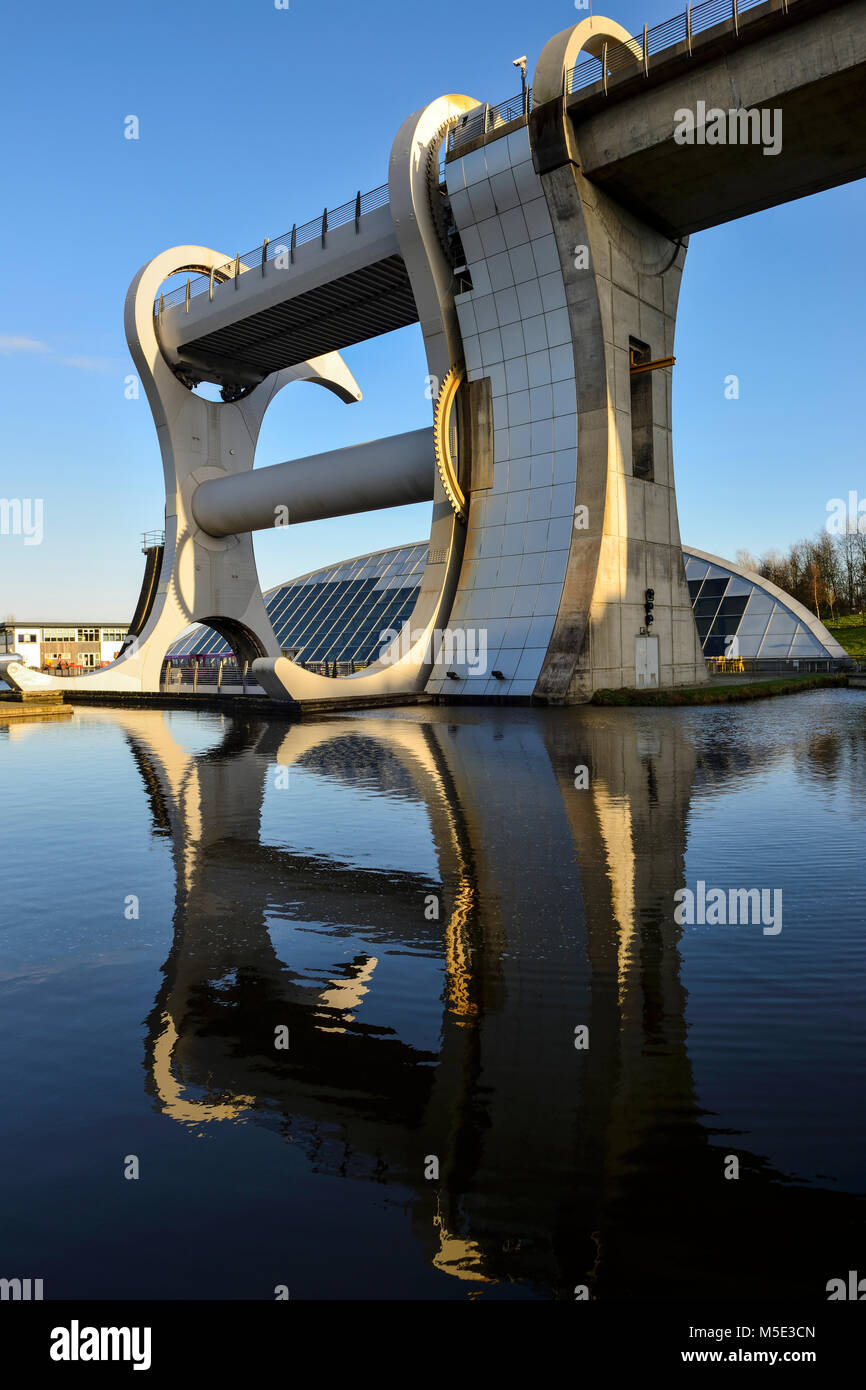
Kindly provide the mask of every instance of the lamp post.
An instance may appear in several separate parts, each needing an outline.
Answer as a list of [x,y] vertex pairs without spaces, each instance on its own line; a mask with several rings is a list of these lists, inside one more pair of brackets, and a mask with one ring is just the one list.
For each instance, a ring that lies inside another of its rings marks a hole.
[[522,109],[524,117],[528,116],[527,103],[527,96],[526,73],[527,57],[524,55],[512,61],[514,66],[519,68],[521,73],[522,91]]

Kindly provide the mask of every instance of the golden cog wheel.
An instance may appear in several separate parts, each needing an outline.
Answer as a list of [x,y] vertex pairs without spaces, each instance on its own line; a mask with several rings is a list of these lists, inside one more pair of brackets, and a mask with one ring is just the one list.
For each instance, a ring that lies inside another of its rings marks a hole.
[[443,380],[434,406],[434,452],[437,469],[443,486],[452,508],[459,519],[465,523],[467,518],[467,505],[466,498],[458,479],[458,472],[451,447],[451,421],[457,394],[465,376],[464,369],[451,367]]

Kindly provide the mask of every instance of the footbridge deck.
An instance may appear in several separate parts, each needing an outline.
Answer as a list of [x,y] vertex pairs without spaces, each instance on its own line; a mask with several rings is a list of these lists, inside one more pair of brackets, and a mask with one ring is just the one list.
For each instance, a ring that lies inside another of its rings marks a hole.
[[252,385],[272,372],[418,321],[418,311],[398,245],[385,185],[275,240],[267,242],[248,255],[231,260],[211,275],[199,275],[156,304],[161,346],[174,366],[207,379]]

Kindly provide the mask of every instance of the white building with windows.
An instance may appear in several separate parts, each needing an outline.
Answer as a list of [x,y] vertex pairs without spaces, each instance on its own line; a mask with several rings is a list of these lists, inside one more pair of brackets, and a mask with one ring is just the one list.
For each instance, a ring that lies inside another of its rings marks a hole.
[[78,673],[105,667],[117,658],[128,634],[129,623],[70,622],[51,623],[10,618],[0,624],[0,655],[17,653],[23,665],[33,670]]

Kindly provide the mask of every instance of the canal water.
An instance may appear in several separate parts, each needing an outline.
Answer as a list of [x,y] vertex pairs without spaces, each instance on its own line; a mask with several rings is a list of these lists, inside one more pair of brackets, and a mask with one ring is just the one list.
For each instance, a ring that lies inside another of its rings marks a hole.
[[[866,692],[835,690],[728,707],[665,710],[421,708],[288,722],[241,721],[203,713],[76,708],[73,721],[0,727],[3,832],[0,946],[0,1276],[43,1278],[45,1298],[291,1299],[575,1299],[802,1296],[815,1300],[864,1258]],[[729,889],[760,890],[739,900],[758,920],[731,921]]]

